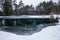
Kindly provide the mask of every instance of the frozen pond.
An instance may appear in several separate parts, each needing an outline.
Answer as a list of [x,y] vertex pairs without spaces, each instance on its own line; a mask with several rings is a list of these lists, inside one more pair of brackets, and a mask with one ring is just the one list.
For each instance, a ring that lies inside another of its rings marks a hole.
[[[7,32],[6,30],[2,30],[0,27],[0,40],[60,40],[60,21],[59,19],[59,23],[44,24],[36,25],[32,28],[30,25],[31,29],[30,27],[31,30],[29,31],[25,30],[27,31],[21,31],[17,30],[19,31],[13,31],[15,32],[11,31],[10,32],[7,28]],[[35,29],[33,31],[32,29],[35,27]]]

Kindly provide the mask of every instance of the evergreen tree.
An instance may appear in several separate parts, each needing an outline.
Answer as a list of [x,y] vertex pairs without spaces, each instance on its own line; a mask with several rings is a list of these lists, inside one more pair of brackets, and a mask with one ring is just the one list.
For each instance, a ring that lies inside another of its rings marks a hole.
[[5,3],[3,5],[4,12],[6,16],[11,15],[12,15],[12,0],[5,0]]
[[39,4],[36,9],[37,11],[38,9],[37,13],[40,14],[50,14],[51,11],[54,5],[54,2],[51,1],[47,2],[43,1],[45,2]]

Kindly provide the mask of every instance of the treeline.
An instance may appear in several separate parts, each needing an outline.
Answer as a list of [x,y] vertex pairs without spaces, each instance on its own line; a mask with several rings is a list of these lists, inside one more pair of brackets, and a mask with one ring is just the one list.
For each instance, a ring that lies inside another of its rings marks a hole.
[[23,5],[25,4],[21,1],[23,0],[21,0],[18,5],[16,2],[16,0],[0,0],[0,7],[1,11],[0,12],[0,16],[5,16],[18,15],[45,15],[56,14],[60,14],[60,1],[57,3],[53,2],[52,0],[48,2],[42,1],[44,2],[40,2],[35,8],[33,5],[28,6],[30,5]]

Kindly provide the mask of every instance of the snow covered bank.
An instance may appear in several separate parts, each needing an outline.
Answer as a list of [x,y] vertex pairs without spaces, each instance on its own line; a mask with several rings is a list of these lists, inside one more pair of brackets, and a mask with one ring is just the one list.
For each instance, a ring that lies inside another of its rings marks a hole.
[[[51,18],[51,15],[23,15],[19,16],[0,16],[0,18],[2,18],[7,19],[5,18],[9,19],[12,18],[10,19],[22,18]],[[59,16],[57,17],[60,18],[60,15],[52,15],[55,17]]]

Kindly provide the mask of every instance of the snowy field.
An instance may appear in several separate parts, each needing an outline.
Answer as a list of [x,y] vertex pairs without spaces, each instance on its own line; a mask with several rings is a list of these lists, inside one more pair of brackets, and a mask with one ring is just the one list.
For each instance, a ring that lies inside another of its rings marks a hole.
[[[40,27],[44,25],[39,26],[38,25],[36,31],[39,31],[37,32],[36,32],[31,35],[18,35],[10,32],[2,31],[0,27],[0,40],[60,40],[60,21],[59,23],[55,23],[58,25],[53,25],[46,27],[42,29],[42,27]],[[33,30],[32,32],[34,32]],[[43,30],[40,30],[41,29]]]

